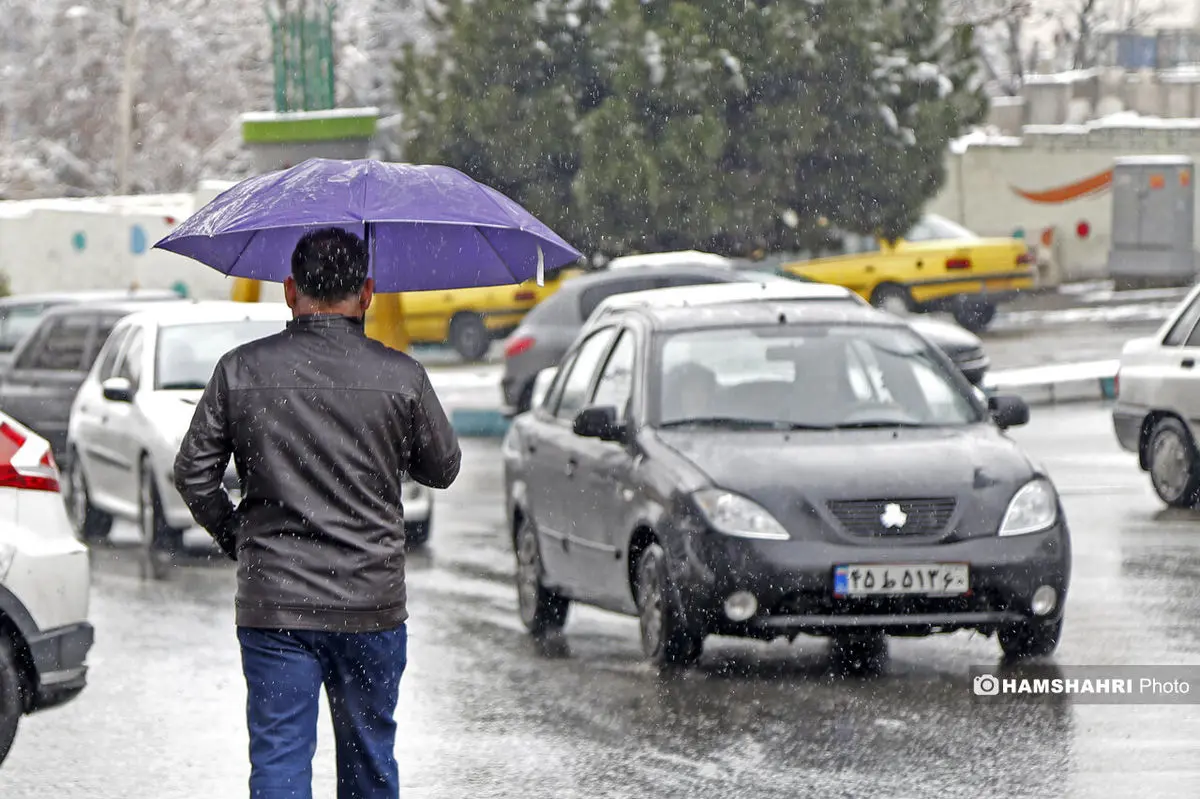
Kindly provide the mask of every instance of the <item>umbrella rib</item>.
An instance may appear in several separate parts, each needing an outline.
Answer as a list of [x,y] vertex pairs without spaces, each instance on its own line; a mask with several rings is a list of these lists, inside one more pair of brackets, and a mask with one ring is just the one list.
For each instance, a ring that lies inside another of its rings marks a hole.
[[245,253],[261,229],[255,229],[245,243],[237,255],[230,264],[230,271],[225,273],[227,275],[231,275],[233,270],[238,264],[241,258]]
[[478,226],[473,226],[479,236],[484,240],[513,280],[519,283],[524,282],[514,274],[502,255],[497,251],[495,247],[487,236]]

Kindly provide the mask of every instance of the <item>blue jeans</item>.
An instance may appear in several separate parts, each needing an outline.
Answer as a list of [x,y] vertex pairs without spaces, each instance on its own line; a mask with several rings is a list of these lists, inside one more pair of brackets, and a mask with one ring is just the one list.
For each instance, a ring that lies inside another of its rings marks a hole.
[[339,799],[397,799],[399,792],[398,768],[394,755],[396,724],[394,718],[400,680],[406,665],[406,628],[403,624],[393,630],[375,633],[332,633],[301,630],[271,630],[241,627],[237,629],[248,693],[247,706],[251,769],[249,785],[251,799],[312,799],[312,761],[316,748],[320,687],[325,686],[335,733]]

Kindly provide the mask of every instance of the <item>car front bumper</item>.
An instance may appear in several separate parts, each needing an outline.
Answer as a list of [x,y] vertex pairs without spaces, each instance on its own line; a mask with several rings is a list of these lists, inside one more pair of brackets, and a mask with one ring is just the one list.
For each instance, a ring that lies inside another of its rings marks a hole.
[[[798,633],[827,634],[854,628],[875,628],[894,635],[921,635],[967,628],[990,632],[999,626],[1037,619],[1047,621],[1060,618],[1070,579],[1070,544],[1067,529],[1061,524],[1043,533],[1008,537],[989,536],[950,543],[923,545],[855,545],[816,541],[751,541],[710,532],[677,538],[679,550],[671,559],[686,617],[719,634],[766,638]],[[966,563],[969,567],[969,593],[959,596],[900,595],[846,598],[833,597],[833,573],[836,565],[881,564]],[[746,590],[756,597],[758,610],[750,620],[734,622],[725,615],[724,602],[732,593]],[[1058,600],[1051,613],[1035,618],[1030,606],[1034,591],[1044,584],[1054,588]]]

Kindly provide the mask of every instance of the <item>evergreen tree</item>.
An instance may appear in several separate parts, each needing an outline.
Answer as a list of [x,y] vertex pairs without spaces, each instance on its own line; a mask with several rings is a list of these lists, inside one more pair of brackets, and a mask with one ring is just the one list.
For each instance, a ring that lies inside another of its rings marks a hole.
[[406,158],[451,164],[511,195],[583,250],[609,254],[695,247],[730,254],[813,246],[831,225],[855,232],[901,236],[945,181],[944,155],[949,140],[982,117],[986,104],[977,86],[970,31],[946,26],[938,0],[532,0],[449,0],[429,21],[434,40],[424,51],[409,47],[400,62],[399,92],[409,136]]

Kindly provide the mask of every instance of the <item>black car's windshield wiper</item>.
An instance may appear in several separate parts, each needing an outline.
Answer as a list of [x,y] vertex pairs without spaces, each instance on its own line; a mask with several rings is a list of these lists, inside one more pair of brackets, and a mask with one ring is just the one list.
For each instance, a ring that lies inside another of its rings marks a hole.
[[836,429],[871,429],[894,428],[918,428],[931,426],[915,422],[892,420],[865,420],[859,421],[841,423],[833,426]]
[[177,382],[165,383],[159,386],[159,390],[169,391],[178,390],[201,390],[205,389],[207,384],[203,382],[192,381],[190,382]]
[[735,429],[791,430],[826,430],[831,428],[826,425],[811,425],[782,421],[768,420],[738,417],[717,416],[699,417],[671,420],[658,426],[664,429],[695,426],[725,427]]

